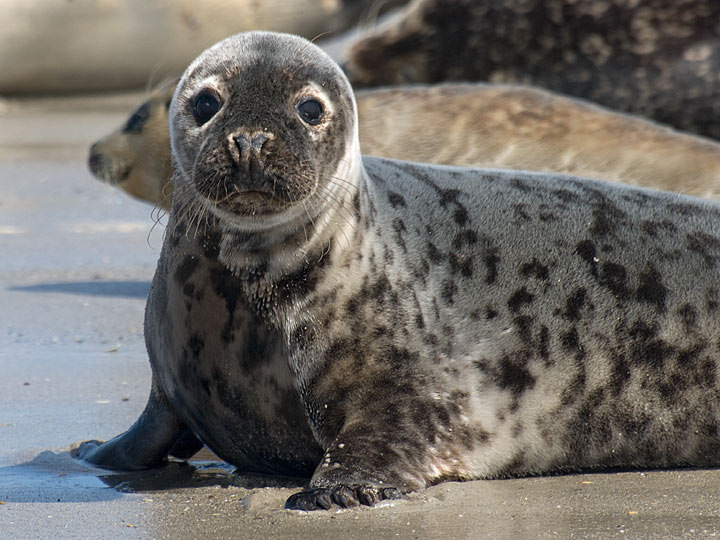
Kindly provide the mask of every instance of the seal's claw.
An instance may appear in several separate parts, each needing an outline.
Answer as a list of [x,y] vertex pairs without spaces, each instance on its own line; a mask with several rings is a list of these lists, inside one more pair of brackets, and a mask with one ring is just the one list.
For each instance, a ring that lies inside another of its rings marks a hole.
[[285,505],[287,509],[310,511],[330,509],[334,506],[345,508],[352,508],[360,505],[371,506],[382,500],[399,499],[405,498],[397,488],[382,488],[364,485],[356,486],[341,484],[329,487],[309,489],[295,494],[288,498]]

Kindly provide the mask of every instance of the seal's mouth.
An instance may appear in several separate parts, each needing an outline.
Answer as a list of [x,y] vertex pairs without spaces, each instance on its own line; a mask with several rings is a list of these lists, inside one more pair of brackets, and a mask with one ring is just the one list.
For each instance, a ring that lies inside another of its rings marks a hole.
[[269,191],[261,190],[236,190],[236,192],[231,195],[232,200],[241,200],[247,203],[258,202],[266,202],[274,199],[279,201],[275,194]]
[[126,181],[130,174],[132,166],[120,163],[116,160],[114,160],[99,152],[91,152],[88,159],[88,166],[92,174],[98,179],[106,183],[113,185],[119,185]]
[[231,212],[239,217],[268,215],[282,213],[291,204],[279,197],[270,189],[244,189],[234,185],[228,191],[227,196],[217,200],[213,201],[213,204],[220,209]]

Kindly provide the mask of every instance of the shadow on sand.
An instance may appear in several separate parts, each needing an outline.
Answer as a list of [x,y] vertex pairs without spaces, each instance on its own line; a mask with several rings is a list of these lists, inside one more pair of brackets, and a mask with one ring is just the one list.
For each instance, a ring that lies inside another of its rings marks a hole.
[[150,289],[150,282],[144,281],[86,281],[38,284],[27,286],[23,286],[9,287],[7,290],[37,293],[60,293],[80,295],[134,298],[146,298]]

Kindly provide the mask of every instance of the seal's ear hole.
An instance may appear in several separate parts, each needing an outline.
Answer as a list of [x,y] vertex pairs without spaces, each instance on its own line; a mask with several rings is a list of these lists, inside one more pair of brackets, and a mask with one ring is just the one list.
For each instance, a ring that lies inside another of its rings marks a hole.
[[205,88],[199,92],[194,99],[193,104],[193,114],[198,125],[203,125],[216,115],[222,105],[221,97],[212,89]]
[[316,98],[303,98],[297,103],[296,108],[297,112],[301,119],[306,123],[313,126],[317,125],[323,120],[324,110],[322,105]]

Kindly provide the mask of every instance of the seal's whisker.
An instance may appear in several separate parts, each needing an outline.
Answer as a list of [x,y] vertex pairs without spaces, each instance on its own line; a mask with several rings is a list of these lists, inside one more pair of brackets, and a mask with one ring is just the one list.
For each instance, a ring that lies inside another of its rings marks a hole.
[[[344,211],[346,219],[354,218],[355,214],[351,209],[347,208],[346,203],[346,199],[341,198],[331,191],[326,188],[322,188],[322,189],[318,191],[318,194],[330,199],[334,204],[334,209],[338,211]],[[349,220],[347,224],[351,224]]]

